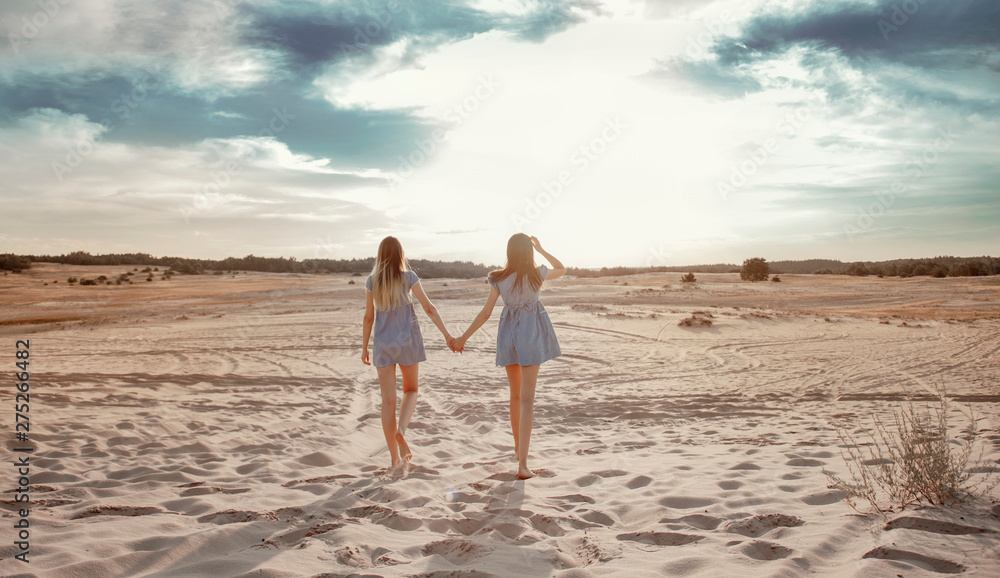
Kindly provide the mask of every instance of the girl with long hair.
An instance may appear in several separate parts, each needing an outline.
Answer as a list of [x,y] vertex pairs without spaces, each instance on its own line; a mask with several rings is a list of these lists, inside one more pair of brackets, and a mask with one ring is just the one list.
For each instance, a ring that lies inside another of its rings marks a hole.
[[[562,354],[550,319],[538,297],[544,281],[558,278],[566,272],[563,264],[543,249],[537,238],[518,233],[510,238],[507,247],[507,260],[504,268],[490,273],[487,279],[491,289],[485,305],[465,333],[455,340],[449,340],[449,346],[455,351],[462,352],[466,341],[490,318],[498,297],[502,295],[504,304],[499,323],[496,352],[496,365],[505,367],[510,388],[510,418],[518,466],[518,477],[523,480],[535,475],[527,466],[528,451],[533,422],[533,405],[538,374],[541,364]],[[536,266],[533,259],[536,249],[553,267]]]
[[[390,454],[392,468],[398,467],[402,460],[409,461],[413,456],[404,435],[416,405],[418,389],[418,363],[427,359],[411,294],[416,297],[428,316],[442,333],[449,343],[453,340],[434,306],[424,292],[416,274],[410,270],[400,243],[395,237],[389,236],[380,243],[372,272],[366,280],[366,308],[363,326],[362,362],[367,365],[374,363],[377,369],[382,398],[381,415],[383,431]],[[402,375],[403,397],[400,407],[398,425],[396,419],[396,364]],[[369,357],[368,347],[374,324],[373,359]]]

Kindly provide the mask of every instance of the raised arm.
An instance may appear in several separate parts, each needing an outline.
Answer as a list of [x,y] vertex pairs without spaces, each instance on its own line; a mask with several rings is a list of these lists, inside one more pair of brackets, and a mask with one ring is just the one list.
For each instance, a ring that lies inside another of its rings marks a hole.
[[545,280],[552,280],[562,276],[567,272],[562,262],[550,254],[542,248],[539,241],[536,237],[532,236],[531,240],[535,248],[541,255],[547,259],[552,266]]
[[455,340],[453,350],[461,352],[464,348],[464,344],[490,317],[500,294],[495,288],[491,286],[489,295],[483,308],[475,318],[470,326],[463,334],[463,335]]
[[375,318],[375,312],[372,293],[366,290],[366,309],[363,321],[363,343],[362,360],[364,364],[371,365],[369,357],[369,352],[368,347],[371,335],[373,323]]
[[418,300],[422,306],[425,312],[444,336],[449,345],[452,341],[452,337],[446,328],[440,316],[438,311],[426,295],[422,288],[422,284],[418,281],[412,288],[412,293]]

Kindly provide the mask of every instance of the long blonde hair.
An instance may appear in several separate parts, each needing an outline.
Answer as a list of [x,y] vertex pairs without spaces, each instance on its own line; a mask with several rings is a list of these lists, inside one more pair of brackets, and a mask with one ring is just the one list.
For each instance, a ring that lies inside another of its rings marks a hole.
[[405,295],[409,292],[409,287],[404,287],[404,273],[409,267],[400,242],[394,236],[388,236],[381,241],[372,272],[372,291],[375,308],[381,311],[393,309],[402,303]]

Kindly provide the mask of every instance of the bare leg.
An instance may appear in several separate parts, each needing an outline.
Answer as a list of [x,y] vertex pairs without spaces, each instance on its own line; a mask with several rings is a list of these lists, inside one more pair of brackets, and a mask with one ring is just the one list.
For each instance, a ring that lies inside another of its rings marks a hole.
[[519,460],[518,477],[522,479],[527,479],[535,475],[527,466],[527,461],[531,434],[533,423],[533,407],[537,378],[541,365],[531,365],[521,367],[522,377],[520,395],[519,452],[518,456]]
[[519,445],[520,400],[521,380],[521,366],[516,364],[505,366],[508,378],[510,389],[510,418],[515,448],[515,459],[519,459],[518,449]]
[[410,461],[412,454],[404,436],[417,401],[418,389],[418,364],[414,364],[407,366],[400,366],[402,376],[403,390],[403,395],[400,407],[399,421],[397,431],[395,436],[399,449],[400,454],[403,460]]
[[395,365],[377,368],[382,399],[381,412],[382,427],[391,458],[391,467],[396,468],[401,464],[396,436],[396,417],[395,412],[396,404]]

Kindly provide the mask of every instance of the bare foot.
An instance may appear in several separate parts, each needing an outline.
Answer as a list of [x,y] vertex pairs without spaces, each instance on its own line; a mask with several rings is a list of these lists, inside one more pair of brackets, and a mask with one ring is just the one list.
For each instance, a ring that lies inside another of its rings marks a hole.
[[409,448],[406,442],[402,433],[396,433],[396,439],[402,459],[408,462],[412,457],[412,453]]
[[535,476],[534,472],[524,466],[519,466],[517,475],[519,479],[525,480]]

